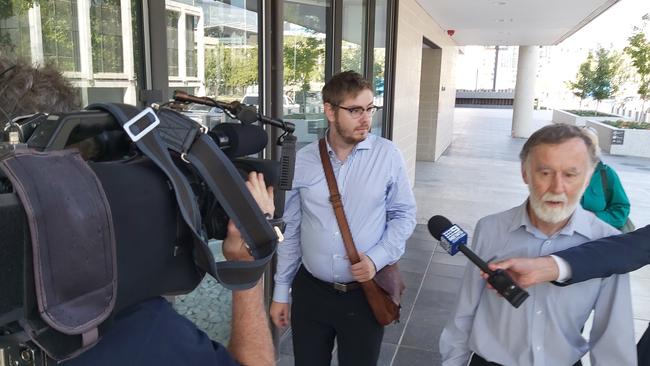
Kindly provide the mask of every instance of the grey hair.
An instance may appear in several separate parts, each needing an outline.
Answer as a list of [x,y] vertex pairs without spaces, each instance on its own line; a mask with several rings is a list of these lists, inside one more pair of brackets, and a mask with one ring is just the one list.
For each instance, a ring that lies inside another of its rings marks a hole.
[[584,142],[587,148],[589,159],[593,166],[597,164],[599,160],[595,146],[592,141],[582,130],[582,129],[575,126],[559,123],[545,126],[533,133],[523,146],[519,156],[522,163],[526,162],[532,149],[536,146],[543,144],[559,144],[574,138],[579,138]]
[[29,62],[22,60],[12,60],[4,54],[0,54],[0,108],[9,116],[1,116],[2,120],[7,117],[12,118],[16,116],[35,113],[59,113],[79,109],[79,94],[57,69],[51,63],[43,66],[32,66]]

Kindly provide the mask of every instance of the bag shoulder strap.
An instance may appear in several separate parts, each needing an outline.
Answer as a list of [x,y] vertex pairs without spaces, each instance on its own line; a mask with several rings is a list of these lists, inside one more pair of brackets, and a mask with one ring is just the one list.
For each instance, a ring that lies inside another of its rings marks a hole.
[[346,217],[334,173],[327,151],[325,138],[319,139],[319,146],[320,156],[330,194],[330,201],[333,207],[335,215],[342,237],[346,249],[347,255],[351,263],[355,264],[359,262],[360,258],[355,246],[353,239]]
[[[208,273],[225,287],[234,290],[248,289],[254,286],[262,275],[275,252],[278,236],[265,218],[235,167],[209,136],[202,133],[198,124],[173,112],[161,109],[156,113],[150,107],[142,110],[134,106],[118,103],[96,103],[85,108],[91,110],[102,110],[110,113],[129,135],[138,148],[158,166],[168,178],[173,187],[182,217],[190,229],[194,238],[194,261],[201,270]],[[228,215],[239,228],[255,259],[251,261],[226,261],[216,262],[204,235],[199,206],[188,180],[172,160],[169,150],[177,152],[199,173]]]
[[601,178],[601,182],[604,194],[605,194],[605,198],[606,202],[609,202],[610,191],[608,187],[608,185],[607,174],[605,165],[603,164],[599,169],[600,176]]

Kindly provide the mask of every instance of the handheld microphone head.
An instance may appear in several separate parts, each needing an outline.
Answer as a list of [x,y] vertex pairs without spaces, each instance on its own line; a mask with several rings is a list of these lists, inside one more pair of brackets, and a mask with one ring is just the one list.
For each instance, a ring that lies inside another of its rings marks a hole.
[[501,295],[516,308],[520,306],[529,295],[526,291],[519,287],[505,271],[501,270],[492,271],[487,264],[476,255],[471,249],[466,247],[467,239],[467,234],[459,227],[453,224],[443,216],[437,215],[430,218],[427,225],[430,232],[434,237],[440,241],[440,245],[452,256],[460,251],[473,263],[481,269],[484,273],[488,274],[488,281],[495,289]]
[[440,240],[442,233],[453,225],[450,220],[443,216],[439,215],[435,215],[429,219],[427,225],[428,229],[431,234],[435,239]]
[[433,237],[440,241],[441,246],[450,254],[453,256],[458,252],[461,245],[465,245],[467,242],[467,235],[459,226],[452,224],[446,217],[439,215],[437,215],[430,218],[427,225],[429,231]]
[[211,130],[208,133],[229,158],[241,157],[258,153],[264,149],[268,142],[268,137],[265,131],[260,127],[252,125],[247,125],[235,123],[222,123],[217,125]]

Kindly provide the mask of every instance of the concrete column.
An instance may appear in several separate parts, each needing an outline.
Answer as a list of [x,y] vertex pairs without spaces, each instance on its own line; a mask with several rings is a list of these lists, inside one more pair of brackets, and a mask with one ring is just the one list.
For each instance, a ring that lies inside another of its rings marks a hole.
[[535,130],[535,125],[533,122],[533,109],[538,53],[539,46],[519,46],[519,50],[517,74],[513,108],[512,136],[517,137],[528,138]]

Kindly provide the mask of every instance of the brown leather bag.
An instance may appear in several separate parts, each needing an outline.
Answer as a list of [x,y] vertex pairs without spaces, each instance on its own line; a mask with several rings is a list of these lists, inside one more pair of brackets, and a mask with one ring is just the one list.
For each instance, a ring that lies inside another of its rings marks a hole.
[[[385,266],[383,269],[377,272],[373,280],[360,283],[369,304],[378,323],[384,326],[399,321],[400,313],[400,300],[405,287],[401,273],[399,271],[397,264]],[[360,258],[356,249],[345,214],[341,198],[327,151],[325,138],[319,140],[320,155],[330,193],[330,198],[345,246],[348,257],[351,263],[355,264],[359,262]]]

